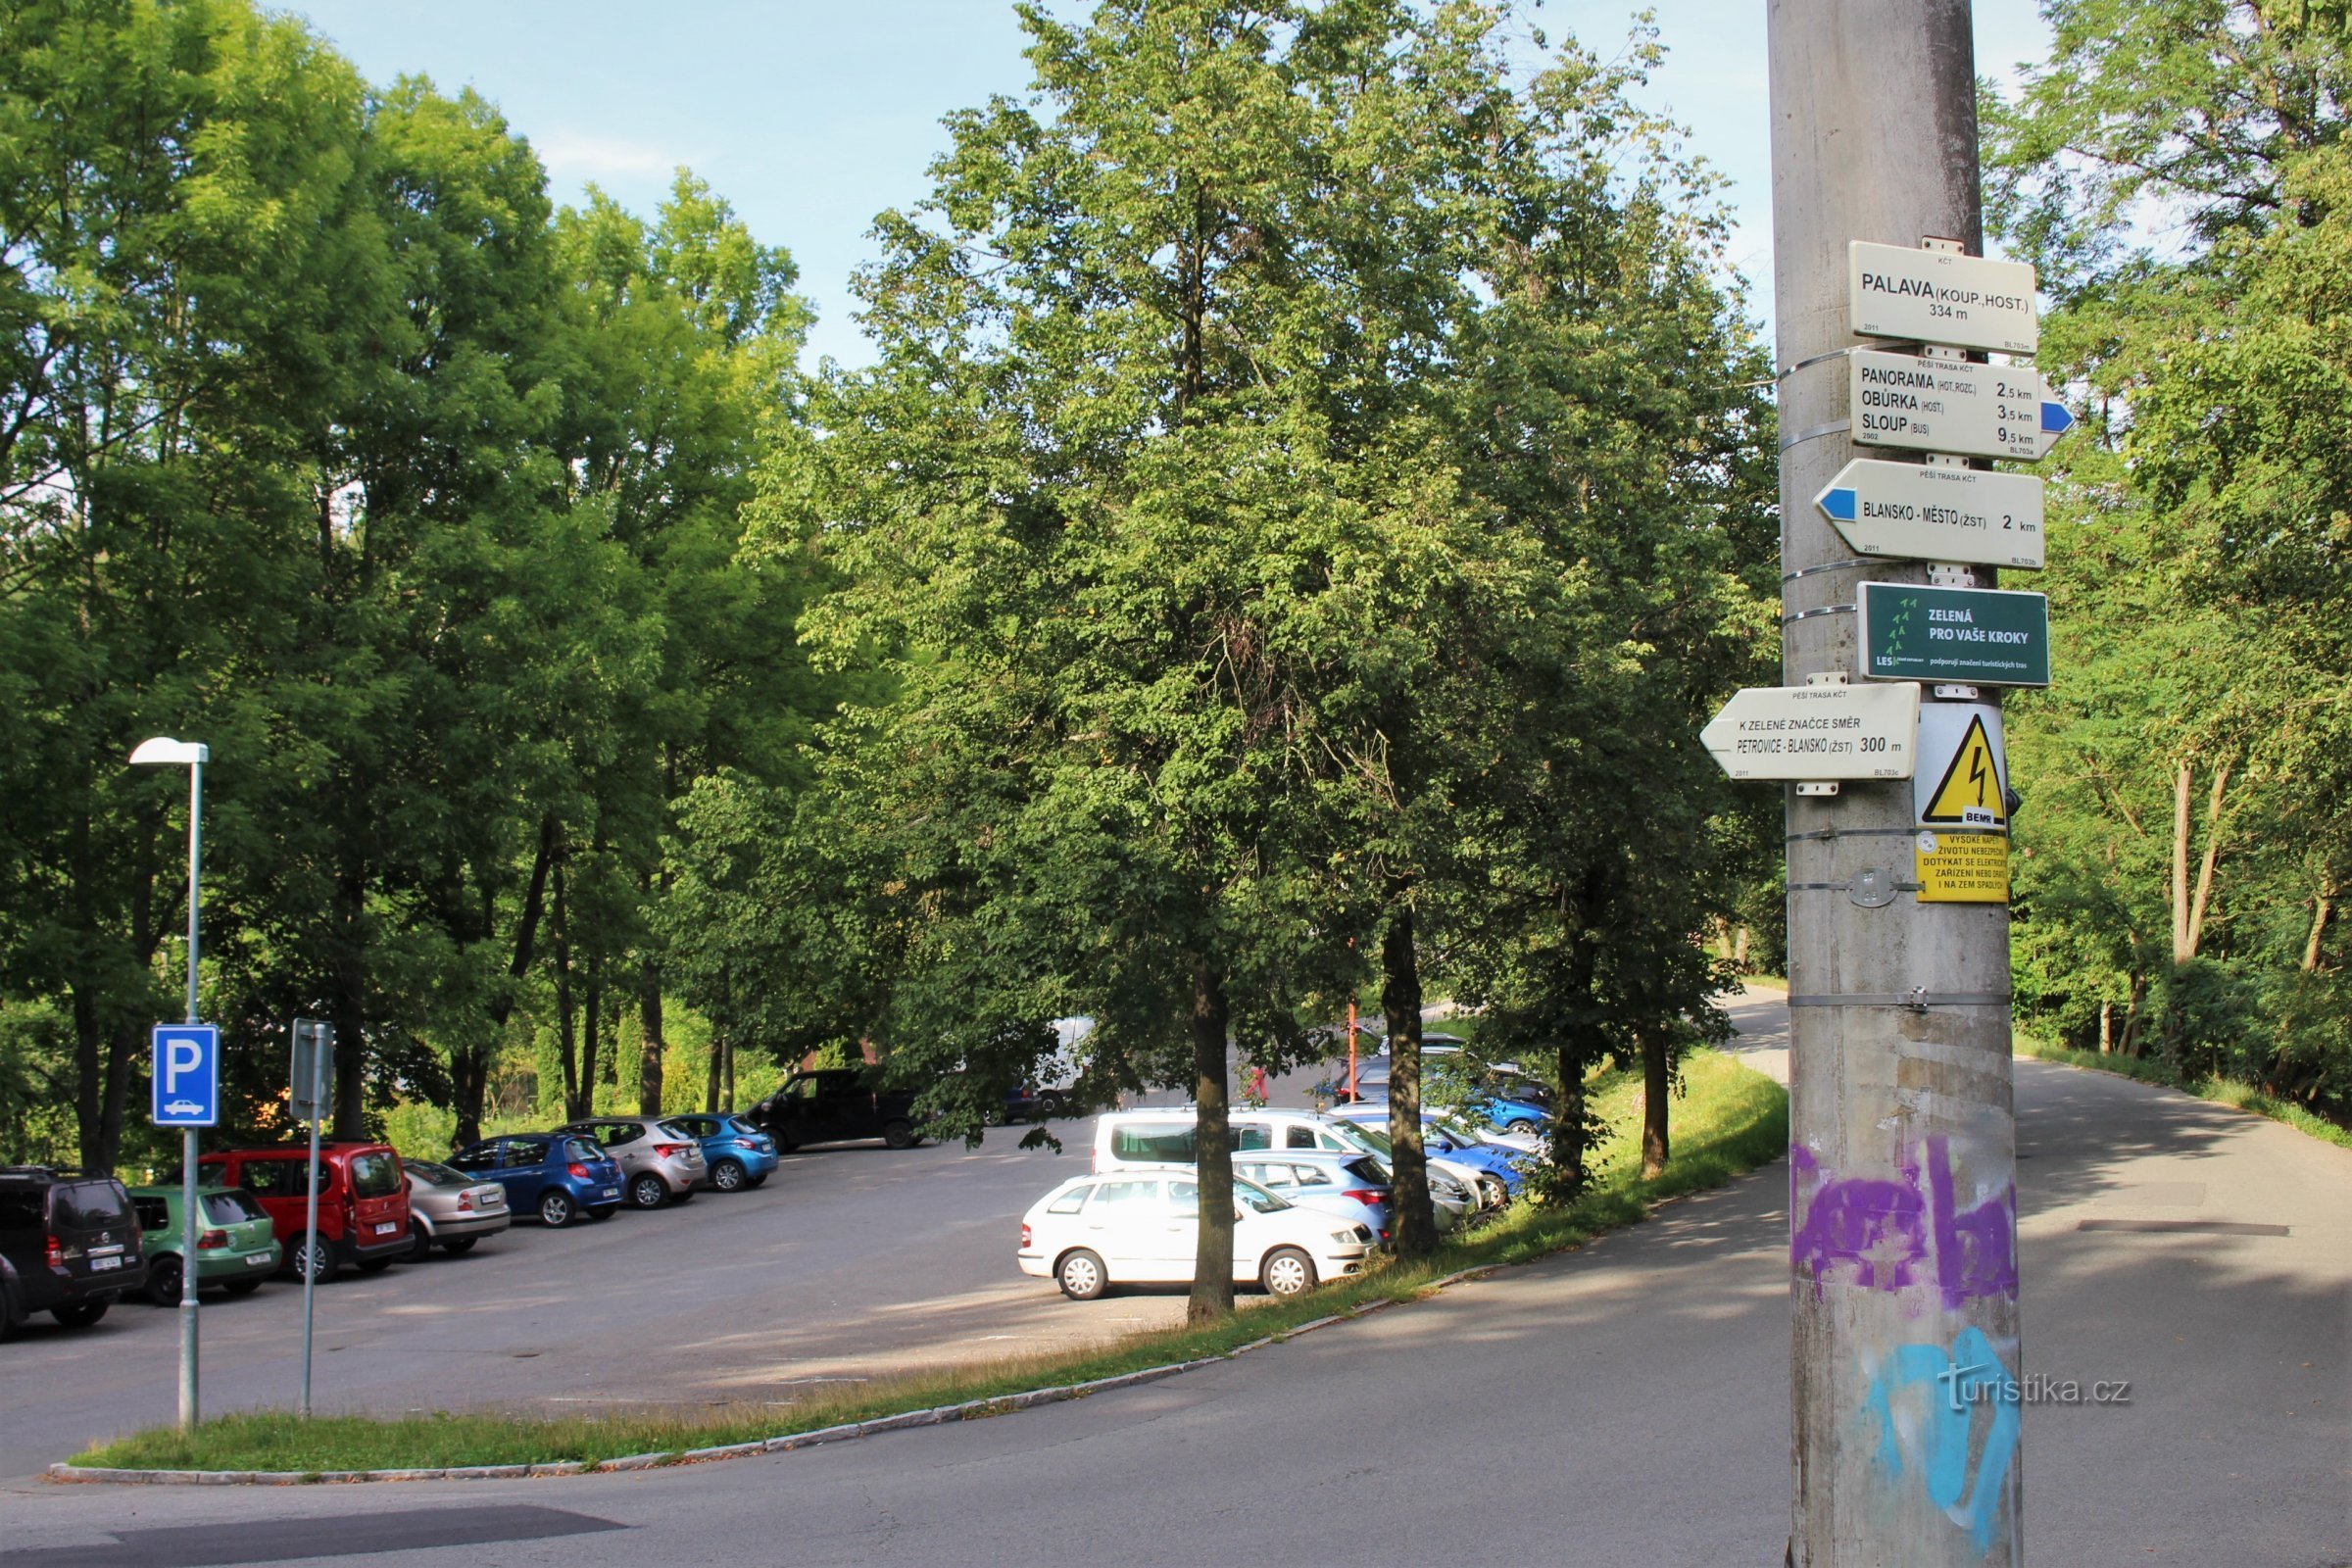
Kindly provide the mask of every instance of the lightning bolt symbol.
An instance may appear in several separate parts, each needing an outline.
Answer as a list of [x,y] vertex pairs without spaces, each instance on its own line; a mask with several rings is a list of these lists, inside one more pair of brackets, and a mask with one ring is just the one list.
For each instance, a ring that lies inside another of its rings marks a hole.
[[1985,793],[1984,782],[1987,771],[1987,755],[1981,749],[1972,749],[1971,763],[1968,780],[1977,786],[1977,804],[1981,807],[1985,804]]

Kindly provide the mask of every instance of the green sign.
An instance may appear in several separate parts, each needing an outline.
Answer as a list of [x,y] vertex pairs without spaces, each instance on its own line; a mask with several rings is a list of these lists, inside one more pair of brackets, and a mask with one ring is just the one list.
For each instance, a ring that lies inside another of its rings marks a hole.
[[2051,684],[2047,597],[2038,593],[1869,582],[1860,584],[1859,616],[1865,677],[1945,684],[2041,686]]

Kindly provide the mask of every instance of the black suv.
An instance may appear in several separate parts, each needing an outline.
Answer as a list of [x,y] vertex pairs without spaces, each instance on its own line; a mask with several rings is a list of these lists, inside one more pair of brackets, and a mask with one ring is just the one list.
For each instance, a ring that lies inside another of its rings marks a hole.
[[0,1166],[0,1339],[34,1313],[47,1310],[66,1328],[83,1328],[98,1322],[119,1295],[144,1288],[147,1274],[139,1222],[126,1191],[117,1180],[67,1167]]
[[919,1135],[913,1113],[914,1094],[878,1088],[869,1069],[843,1068],[794,1072],[773,1095],[754,1107],[748,1119],[774,1136],[779,1152],[801,1145],[881,1137],[893,1150],[912,1147]]

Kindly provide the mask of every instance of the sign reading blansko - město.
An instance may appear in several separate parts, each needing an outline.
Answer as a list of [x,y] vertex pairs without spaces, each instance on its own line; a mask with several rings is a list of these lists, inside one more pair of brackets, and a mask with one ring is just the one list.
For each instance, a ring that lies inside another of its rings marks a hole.
[[1934,344],[2031,355],[2038,345],[2034,268],[1946,251],[1849,241],[1849,299],[1852,331],[1861,335],[1898,338]]
[[1815,499],[1818,507],[1854,550],[1861,554],[2040,569],[2044,564],[2043,481],[2029,475],[1862,459],[1850,462]]

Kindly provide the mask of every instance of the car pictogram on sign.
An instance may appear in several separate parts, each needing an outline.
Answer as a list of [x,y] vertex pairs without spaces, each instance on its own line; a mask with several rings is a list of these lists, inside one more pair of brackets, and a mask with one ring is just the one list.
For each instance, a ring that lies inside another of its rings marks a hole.
[[203,1106],[184,1099],[171,1101],[164,1108],[167,1114],[177,1116],[191,1116],[202,1115]]

